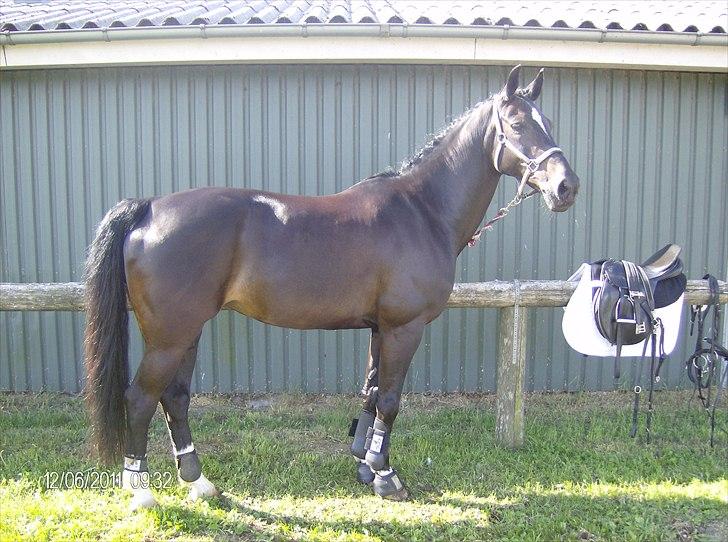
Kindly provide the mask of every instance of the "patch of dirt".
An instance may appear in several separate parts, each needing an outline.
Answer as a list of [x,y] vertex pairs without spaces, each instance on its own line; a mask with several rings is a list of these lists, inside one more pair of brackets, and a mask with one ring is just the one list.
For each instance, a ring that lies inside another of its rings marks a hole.
[[[317,394],[283,393],[279,394],[197,394],[192,397],[191,411],[198,413],[213,412],[217,414],[224,414],[261,410],[276,412],[305,409],[313,414],[336,407],[350,406],[355,410],[361,403],[361,398],[356,394]],[[622,410],[631,403],[631,391],[618,390],[601,392],[530,392],[526,394],[526,409],[539,409],[557,407],[561,413],[571,410],[582,411],[586,408],[598,410]],[[468,393],[433,394],[429,393],[407,393],[402,396],[403,406],[419,410],[432,410],[442,408],[459,408],[470,407],[492,409],[495,405],[495,394]],[[75,410],[83,408],[82,399],[77,395],[50,393],[12,393],[0,392],[0,410],[9,411],[26,408],[31,404],[34,408],[47,405],[57,409],[61,406]],[[688,405],[692,390],[679,391],[657,391],[657,401],[667,409]]]
[[671,525],[675,532],[677,541],[682,542],[692,542],[698,540],[702,542],[724,542],[728,541],[728,519],[722,519],[703,524],[697,527],[688,521],[678,520],[674,520]]
[[402,406],[405,407],[409,406],[414,409],[428,411],[443,408],[480,408],[491,409],[495,407],[495,394],[470,394],[466,393],[462,394],[429,394],[411,393],[402,395]]
[[34,408],[50,408],[57,409],[62,407],[72,410],[83,408],[83,403],[81,395],[56,392],[20,392],[0,391],[0,411],[21,410],[25,409],[30,405]]
[[[195,395],[192,400],[192,408],[200,411],[223,408],[253,410],[284,410],[292,408],[308,408],[313,412],[337,406],[352,405],[358,406],[361,400],[360,396],[353,394],[313,394],[283,393],[281,394],[243,394],[233,395],[211,394]],[[531,406],[535,408],[557,406],[562,410],[567,409],[582,410],[587,407],[599,410],[610,409],[623,409],[632,398],[631,389],[599,392],[530,392],[526,394],[526,406]],[[402,397],[403,404],[409,404],[414,408],[427,410],[445,407],[459,408],[466,407],[478,407],[489,408],[495,406],[495,394],[467,393],[434,394],[428,393],[405,393]],[[682,405],[687,403],[692,392],[688,390],[668,392],[657,390],[656,394],[662,405]]]
[[728,519],[722,519],[703,524],[698,528],[698,532],[700,535],[700,540],[707,542],[724,542],[728,541]]
[[342,440],[326,435],[322,435],[317,432],[309,431],[301,431],[281,430],[274,433],[280,440],[285,442],[297,450],[323,455],[329,455],[343,453],[349,454],[349,441]]
[[[212,409],[218,410],[227,407],[232,409],[251,410],[267,410],[308,409],[311,413],[347,405],[358,408],[361,403],[361,397],[353,394],[326,395],[318,394],[283,394],[253,395],[234,395],[230,396],[205,394],[193,396],[191,409],[200,412]],[[436,394],[406,393],[402,395],[403,406],[408,405],[419,410],[430,410],[446,407],[458,408],[475,406],[482,407],[493,407],[495,403],[495,394]]]
[[694,539],[693,536],[695,534],[695,530],[694,526],[690,522],[685,521],[676,520],[672,522],[672,527],[675,531],[677,540],[681,542],[690,542]]

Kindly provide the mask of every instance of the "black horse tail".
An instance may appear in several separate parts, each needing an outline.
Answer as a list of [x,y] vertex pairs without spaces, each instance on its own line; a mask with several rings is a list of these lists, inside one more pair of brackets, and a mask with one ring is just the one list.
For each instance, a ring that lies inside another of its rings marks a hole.
[[86,324],[84,336],[84,356],[86,375],[84,394],[90,418],[92,447],[102,461],[108,464],[121,458],[124,451],[126,426],[126,413],[124,396],[129,380],[127,287],[124,264],[123,248],[126,236],[149,209],[151,199],[125,199],[110,209],[99,225],[93,242],[89,248],[85,269],[85,296]]

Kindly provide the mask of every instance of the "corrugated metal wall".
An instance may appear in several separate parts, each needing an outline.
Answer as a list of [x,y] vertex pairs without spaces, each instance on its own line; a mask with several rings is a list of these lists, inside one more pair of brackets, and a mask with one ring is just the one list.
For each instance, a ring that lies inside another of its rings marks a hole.
[[[96,222],[121,197],[161,194],[204,185],[247,186],[291,193],[323,194],[341,190],[357,180],[397,163],[417,149],[431,132],[501,87],[508,70],[500,67],[399,66],[236,66],[151,67],[2,72],[0,78],[1,282],[71,281],[81,279],[83,256]],[[726,161],[728,132],[726,75],[577,69],[550,69],[541,101],[544,112],[553,119],[555,136],[584,182],[576,206],[564,215],[551,215],[534,199],[524,203],[475,248],[466,250],[458,263],[457,281],[523,278],[565,278],[583,261],[611,255],[640,260],[669,240],[682,244],[690,278],[699,278],[707,271],[725,278],[728,258]],[[351,392],[360,386],[368,339],[366,332],[301,332],[269,327],[228,311],[205,328],[195,379],[196,391],[261,391]],[[79,391],[82,375],[80,357],[82,313],[0,313],[0,389]],[[449,310],[429,327],[408,377],[407,389],[435,391],[487,391],[494,390],[496,310]],[[612,389],[611,363],[583,359],[569,350],[560,333],[561,309],[533,310],[529,341],[529,388],[541,390]],[[664,371],[664,385],[684,384],[680,362],[690,342],[687,338]],[[490,213],[514,193],[515,180],[504,179]],[[131,358],[137,363],[142,348],[135,325]]]

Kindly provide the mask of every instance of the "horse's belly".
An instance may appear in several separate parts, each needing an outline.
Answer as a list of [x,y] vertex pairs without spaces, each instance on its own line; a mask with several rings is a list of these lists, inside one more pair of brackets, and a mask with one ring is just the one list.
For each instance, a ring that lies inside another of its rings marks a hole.
[[324,304],[310,305],[293,305],[269,303],[262,307],[258,304],[244,300],[231,300],[225,304],[225,308],[231,309],[268,324],[295,329],[351,329],[372,327],[372,321],[364,315],[358,314],[353,311],[343,312],[340,307],[328,307]]
[[228,290],[224,306],[268,324],[297,329],[346,329],[371,327],[373,318],[374,292],[365,282],[342,284],[341,280],[331,284],[305,276],[289,277],[282,280],[262,274],[255,278],[251,277],[237,281],[236,285]]

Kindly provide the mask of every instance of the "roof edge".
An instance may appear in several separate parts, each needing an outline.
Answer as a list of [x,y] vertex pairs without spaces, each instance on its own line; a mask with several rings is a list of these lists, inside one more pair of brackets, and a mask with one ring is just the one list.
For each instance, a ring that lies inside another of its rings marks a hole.
[[321,37],[442,38],[509,39],[553,41],[578,41],[600,43],[633,43],[699,46],[728,46],[728,34],[703,33],[579,28],[554,28],[511,26],[479,26],[383,24],[305,24],[278,25],[265,24],[207,25],[170,27],[146,27],[29,31],[4,31],[0,33],[0,46],[13,45],[82,42],[189,38],[260,37]]
[[310,63],[443,64],[532,64],[537,65],[675,71],[728,72],[728,36],[680,35],[667,40],[660,33],[553,30],[514,28],[468,28],[455,30],[451,27],[421,27],[373,24],[364,26],[299,25],[273,28],[269,25],[250,25],[230,27],[178,27],[173,29],[141,28],[112,30],[28,32],[10,45],[0,42],[0,69],[40,69],[72,67],[198,64]]

